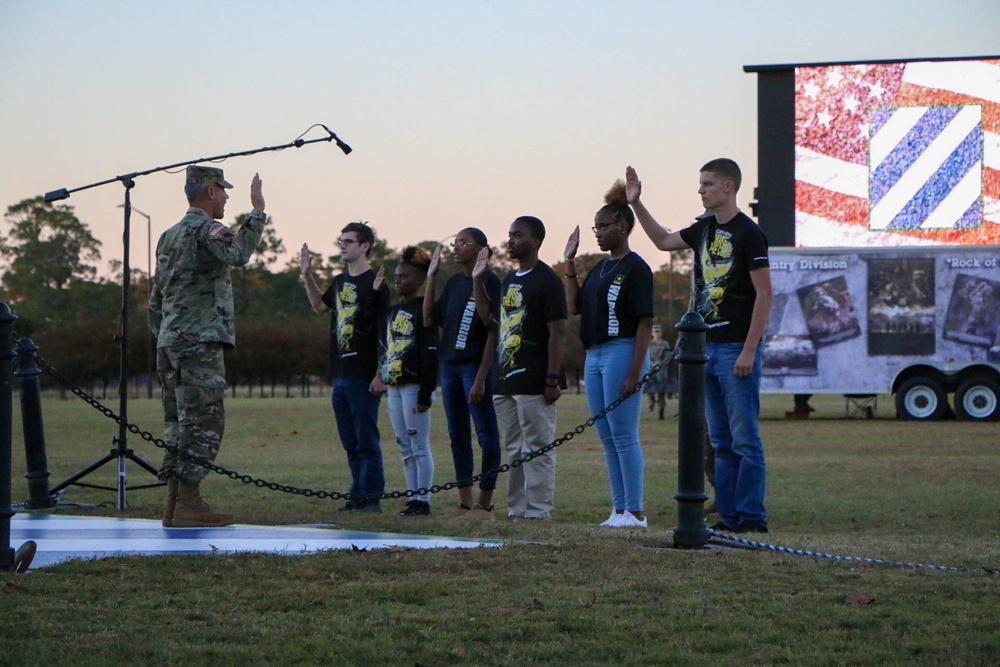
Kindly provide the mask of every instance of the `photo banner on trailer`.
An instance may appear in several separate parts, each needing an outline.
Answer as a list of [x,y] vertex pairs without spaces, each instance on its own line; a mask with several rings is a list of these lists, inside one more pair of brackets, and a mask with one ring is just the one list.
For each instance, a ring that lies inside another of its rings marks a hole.
[[938,365],[1000,364],[1000,255],[996,248],[938,247],[930,248],[772,249],[769,256],[774,297],[764,341],[762,393],[808,393],[889,394],[894,379],[904,370],[917,364]]

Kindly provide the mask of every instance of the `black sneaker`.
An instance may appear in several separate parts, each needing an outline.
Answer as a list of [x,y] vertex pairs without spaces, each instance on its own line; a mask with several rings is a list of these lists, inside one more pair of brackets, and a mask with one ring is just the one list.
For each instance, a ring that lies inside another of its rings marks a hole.
[[430,504],[426,502],[415,500],[413,500],[408,502],[406,507],[396,515],[399,516],[425,516],[431,514],[430,508]]
[[730,526],[721,520],[710,526],[711,530],[715,531],[738,532],[736,528]]
[[344,512],[353,511],[357,509],[355,505],[352,501],[347,501],[345,505],[337,509],[338,512]]
[[363,504],[355,507],[355,511],[367,513],[381,513],[382,511],[380,503],[374,502],[367,502]]
[[766,522],[750,521],[741,521],[733,532],[740,533],[755,533],[764,534],[768,533],[768,528]]

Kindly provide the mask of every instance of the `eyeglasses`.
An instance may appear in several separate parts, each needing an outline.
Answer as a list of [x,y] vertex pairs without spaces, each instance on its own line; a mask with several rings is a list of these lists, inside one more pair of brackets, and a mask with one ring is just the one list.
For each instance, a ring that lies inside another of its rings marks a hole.
[[596,234],[602,234],[610,227],[614,225],[619,224],[617,222],[615,223],[605,223],[596,225],[591,227],[592,231]]
[[459,240],[455,240],[450,244],[452,248],[463,247],[478,247],[481,245],[472,241]]
[[359,242],[355,239],[345,238],[341,238],[336,241],[338,246],[348,246]]

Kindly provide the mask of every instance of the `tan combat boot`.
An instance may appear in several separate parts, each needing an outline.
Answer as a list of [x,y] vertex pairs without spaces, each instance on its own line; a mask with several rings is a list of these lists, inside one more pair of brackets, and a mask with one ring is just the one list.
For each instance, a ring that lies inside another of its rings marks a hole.
[[199,484],[191,484],[178,479],[178,493],[171,527],[180,528],[203,527],[219,527],[231,525],[235,520],[234,515],[216,512],[201,498]]
[[162,522],[163,527],[173,527],[173,521],[177,499],[178,489],[178,481],[176,477],[170,477],[167,482],[168,497],[165,510],[163,515]]

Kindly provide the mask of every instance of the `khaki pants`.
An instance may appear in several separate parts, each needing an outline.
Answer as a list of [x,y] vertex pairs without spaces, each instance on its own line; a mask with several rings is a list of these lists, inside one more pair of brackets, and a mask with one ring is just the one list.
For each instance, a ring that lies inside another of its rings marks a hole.
[[[556,404],[547,405],[543,395],[508,395],[493,397],[501,437],[509,462],[542,448],[555,439],[556,419]],[[554,506],[556,457],[554,449],[508,472],[508,491],[507,496],[508,516],[535,519],[549,519]]]

